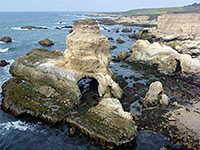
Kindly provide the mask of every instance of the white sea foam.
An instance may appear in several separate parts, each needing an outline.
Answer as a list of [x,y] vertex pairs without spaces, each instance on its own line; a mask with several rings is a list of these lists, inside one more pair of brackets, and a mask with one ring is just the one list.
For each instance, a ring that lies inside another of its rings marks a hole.
[[0,43],[5,43],[2,41],[0,41]]
[[0,125],[0,131],[6,130],[7,131],[14,129],[15,130],[26,131],[27,130],[34,131],[35,127],[31,125],[26,123],[19,120],[17,121],[2,123]]
[[6,52],[10,49],[8,48],[3,48],[5,49],[0,48],[0,52]]
[[16,30],[29,30],[27,29],[23,29],[20,27],[11,27],[11,29]]

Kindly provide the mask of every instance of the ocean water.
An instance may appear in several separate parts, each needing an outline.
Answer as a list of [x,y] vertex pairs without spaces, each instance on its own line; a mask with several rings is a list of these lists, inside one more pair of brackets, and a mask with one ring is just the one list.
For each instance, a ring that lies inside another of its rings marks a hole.
[[[34,48],[44,48],[52,51],[58,49],[62,51],[66,50],[66,45],[65,36],[69,33],[69,29],[56,30],[55,27],[67,25],[72,25],[74,20],[87,18],[84,13],[60,12],[33,12],[35,13],[27,12],[0,12],[0,37],[9,36],[13,39],[13,43],[6,43],[0,42],[0,60],[3,59],[11,63],[17,58],[24,55]],[[95,145],[91,145],[87,139],[81,135],[71,138],[68,134],[68,126],[64,125],[57,127],[53,127],[39,120],[32,118],[16,118],[5,112],[0,109],[0,150],[44,150],[42,149],[51,150],[81,150],[92,149],[90,150],[102,149],[102,147]],[[170,144],[163,135],[156,133],[144,131],[139,131],[139,134],[136,140],[137,146],[128,149],[137,150],[158,150],[163,147]],[[118,25],[106,26],[100,25],[101,32],[108,37],[113,37],[115,40],[119,37],[127,42],[124,44],[117,44],[114,40],[110,43],[117,46],[116,50],[111,51],[111,55],[115,56],[122,51],[129,51],[136,40],[134,39],[129,39],[125,33],[115,33],[114,29],[121,29],[125,27]],[[133,67],[129,66],[125,68],[119,66],[124,65],[124,62],[117,63],[111,62],[110,67],[112,71],[119,75],[128,76],[132,75],[142,79],[139,81],[130,81],[127,86],[132,86],[132,84],[137,82],[146,83],[149,79],[142,77],[145,76],[145,72]],[[9,72],[9,64],[8,66],[0,68],[0,86],[13,76]],[[56,44],[47,48],[38,44],[37,42],[45,38],[48,38]],[[23,30],[19,28],[24,26],[38,26],[47,27],[48,29]],[[140,27],[130,27],[137,31],[141,29]],[[157,77],[151,74],[151,79],[157,79]],[[0,105],[2,101],[2,95],[0,95]],[[0,87],[0,93],[2,90]]]

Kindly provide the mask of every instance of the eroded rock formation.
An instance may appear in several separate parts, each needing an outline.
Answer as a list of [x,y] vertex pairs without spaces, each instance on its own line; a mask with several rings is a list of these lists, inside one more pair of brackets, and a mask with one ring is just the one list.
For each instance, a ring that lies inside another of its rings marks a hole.
[[200,61],[199,57],[197,58],[193,58],[189,55],[187,54],[181,54],[176,51],[172,48],[163,44],[158,44],[160,43],[155,42],[152,44],[151,44],[146,40],[139,40],[133,45],[132,50],[132,55],[126,60],[129,61],[138,61],[144,63],[151,64],[149,65],[156,64],[157,64],[160,72],[168,74],[171,74],[177,71],[181,71],[181,74],[185,75],[190,74],[200,74]]
[[[111,97],[121,98],[123,92],[117,83],[112,78],[112,73],[108,68],[111,57],[109,53],[109,43],[107,38],[102,35],[97,24],[94,20],[81,20],[79,21],[75,21],[73,27],[74,31],[66,37],[68,50],[67,48],[64,53],[58,50],[53,52],[42,49],[35,49],[25,55],[20,57],[11,65],[10,70],[11,74],[15,77],[3,84],[2,89],[3,98],[1,107],[15,116],[26,114],[42,119],[54,124],[59,123],[68,123],[75,128],[76,127],[81,130],[82,133],[86,133],[88,136],[93,138],[106,147],[111,148],[115,148],[115,146],[134,144],[137,133],[137,129],[131,115],[123,110],[119,100]],[[99,96],[103,97],[97,106],[90,106],[83,111],[79,112],[80,106],[80,99],[82,95],[78,86],[78,81],[86,77],[95,78],[98,82],[98,90]]]
[[148,91],[145,96],[145,98],[141,101],[143,101],[143,105],[146,107],[149,107],[154,106],[158,104],[160,104],[164,106],[167,106],[169,103],[169,99],[165,93],[164,95],[164,90],[161,82],[157,81],[155,82],[153,82],[150,86]]
[[67,48],[64,53],[65,58],[59,61],[57,60],[53,62],[56,67],[58,66],[64,70],[71,72],[68,76],[73,74],[70,79],[71,80],[77,83],[81,78],[86,77],[92,77],[96,79],[99,83],[98,90],[100,97],[107,93],[109,93],[117,98],[121,98],[123,92],[116,82],[114,82],[112,78],[113,73],[108,69],[109,64],[111,60],[111,57],[109,51],[110,46],[107,38],[101,34],[100,30],[97,24],[94,20],[83,20],[85,21],[79,20],[81,21],[75,21],[73,27],[74,31],[67,36],[66,40],[67,44]]

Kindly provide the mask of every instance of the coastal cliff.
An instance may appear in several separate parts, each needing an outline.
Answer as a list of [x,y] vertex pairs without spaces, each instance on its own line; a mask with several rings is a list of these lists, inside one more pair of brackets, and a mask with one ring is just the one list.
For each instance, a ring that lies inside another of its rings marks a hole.
[[161,32],[171,34],[169,33],[173,34],[177,33],[179,34],[181,33],[189,35],[200,36],[200,14],[198,13],[182,13],[184,14],[179,13],[177,14],[165,14],[158,17],[157,24],[157,30]]

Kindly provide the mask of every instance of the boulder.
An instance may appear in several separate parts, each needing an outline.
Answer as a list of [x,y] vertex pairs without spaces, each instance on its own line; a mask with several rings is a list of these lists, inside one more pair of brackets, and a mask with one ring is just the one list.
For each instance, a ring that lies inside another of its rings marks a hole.
[[124,111],[118,99],[110,98],[103,98],[97,106],[91,108],[86,112],[74,115],[69,118],[68,117],[68,121],[72,127],[76,127],[77,128],[83,133],[84,133],[96,141],[99,141],[101,145],[102,145],[110,149],[114,149],[116,145],[117,146],[130,145],[134,144],[135,139],[137,135],[137,129],[130,113]]
[[2,38],[1,37],[0,41],[7,43],[12,42],[12,39],[10,37],[6,36]]
[[123,52],[119,52],[118,57],[120,60],[124,60],[130,56],[129,52],[125,51]]
[[108,37],[108,40],[115,40],[111,37]]
[[0,67],[5,67],[3,66],[9,65],[9,62],[4,61],[6,60],[1,60],[0,63]]
[[152,83],[151,84],[147,93],[146,94],[144,99],[142,100],[144,108],[145,107],[150,107],[155,106],[160,103],[161,105],[166,106],[169,104],[169,99],[165,93],[164,95],[164,90],[161,82],[157,81]]
[[113,50],[117,48],[117,46],[110,44],[110,50]]
[[123,28],[121,32],[126,32],[124,33],[132,32],[132,28],[124,28],[124,30]]
[[116,42],[121,44],[125,42],[119,37],[116,39]]
[[51,46],[55,44],[50,40],[47,38],[38,42],[40,45],[47,46]]

